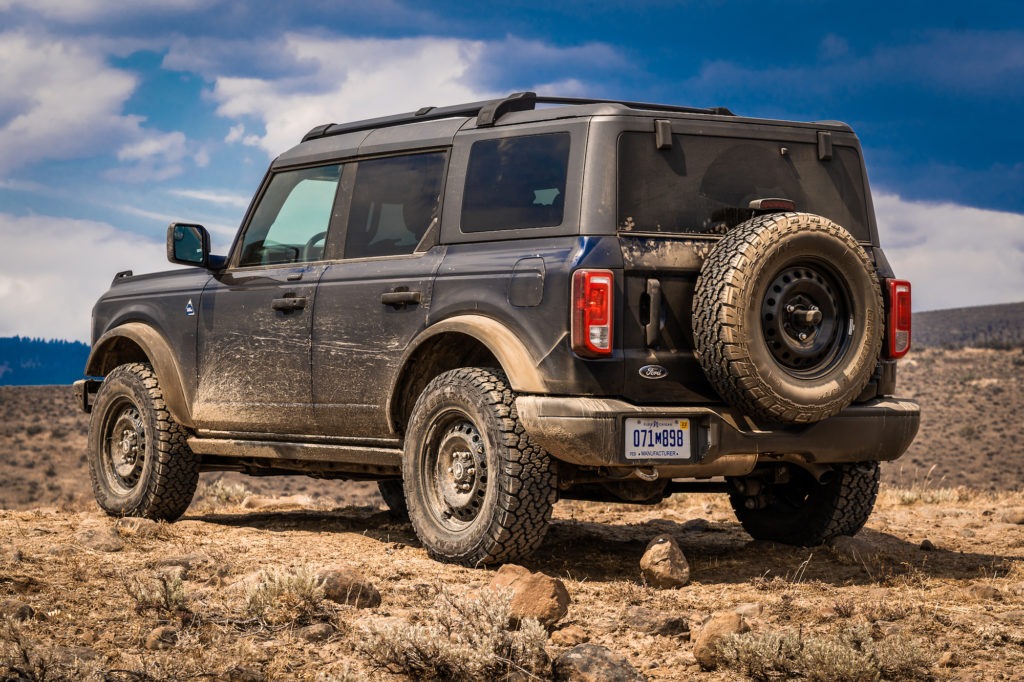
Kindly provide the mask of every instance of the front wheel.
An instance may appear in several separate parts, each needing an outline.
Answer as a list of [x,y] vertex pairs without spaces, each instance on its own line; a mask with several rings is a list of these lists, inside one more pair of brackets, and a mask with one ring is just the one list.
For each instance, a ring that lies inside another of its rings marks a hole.
[[181,516],[190,504],[198,482],[199,458],[188,448],[186,430],[174,421],[165,404],[156,374],[148,364],[132,363],[119,366],[107,375],[97,396],[90,425],[88,455],[93,489],[100,507],[110,515],[133,516],[172,521]]
[[403,474],[410,521],[428,553],[437,560],[473,565],[501,563],[523,557],[539,546],[546,534],[556,496],[556,475],[549,455],[530,440],[519,421],[512,392],[502,371],[485,368],[462,368],[441,374],[428,384],[414,406],[405,438]]
[[[827,482],[821,483],[805,469],[795,465],[784,465],[783,475],[771,482],[755,479],[734,479],[730,500],[736,515],[745,530],[754,538],[802,546],[815,546],[841,535],[854,535],[864,526],[873,509],[879,487],[880,470],[877,462],[835,465]],[[754,495],[748,494],[754,490],[758,492]]]

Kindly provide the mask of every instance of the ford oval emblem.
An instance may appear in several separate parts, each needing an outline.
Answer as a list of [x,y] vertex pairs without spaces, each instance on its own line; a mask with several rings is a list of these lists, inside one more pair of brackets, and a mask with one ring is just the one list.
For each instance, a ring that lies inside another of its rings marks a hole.
[[668,371],[663,366],[657,365],[647,365],[639,369],[640,376],[646,379],[656,380],[665,378],[668,374]]

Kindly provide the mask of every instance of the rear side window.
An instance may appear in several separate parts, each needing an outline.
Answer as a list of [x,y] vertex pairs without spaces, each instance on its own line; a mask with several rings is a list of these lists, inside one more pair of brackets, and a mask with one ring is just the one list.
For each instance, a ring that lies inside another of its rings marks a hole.
[[341,164],[280,172],[273,176],[257,207],[243,238],[239,266],[270,265],[314,261],[322,258],[324,245],[342,169]]
[[461,230],[466,233],[558,226],[562,223],[570,143],[570,135],[566,132],[475,141],[471,147],[462,210]]
[[819,161],[816,144],[704,136],[674,135],[671,149],[658,150],[653,133],[625,132],[619,139],[618,192],[618,228],[627,231],[709,234],[721,234],[755,215],[749,203],[757,199],[779,198],[794,201],[796,210],[822,215],[841,225],[859,240],[869,240],[864,186],[860,157],[853,147],[835,146],[832,160]]
[[360,161],[357,168],[344,252],[344,258],[359,258],[411,254],[429,227],[438,218],[438,204],[441,191],[446,155],[443,151],[423,154],[383,158]]

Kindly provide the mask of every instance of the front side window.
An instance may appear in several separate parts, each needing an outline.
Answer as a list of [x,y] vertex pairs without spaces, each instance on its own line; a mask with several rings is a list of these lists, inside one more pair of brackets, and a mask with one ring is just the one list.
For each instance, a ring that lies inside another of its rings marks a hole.
[[557,226],[562,224],[570,144],[570,134],[562,132],[474,141],[470,151],[462,210],[461,228],[464,233],[471,233]]
[[281,172],[274,175],[256,210],[243,238],[239,266],[247,266],[309,262],[321,259],[342,169],[341,164],[321,167]]
[[653,132],[625,132],[620,138],[618,148],[618,227],[626,231],[710,234],[722,234],[756,214],[750,207],[751,202],[760,199],[785,199],[794,203],[796,210],[825,216],[844,227],[860,240],[867,240],[869,236],[864,184],[859,154],[853,147],[835,146],[832,160],[820,161],[816,143],[675,134],[671,149],[658,149]]
[[361,258],[411,254],[427,230],[437,218],[446,157],[443,151],[422,154],[383,158],[360,161],[357,169],[346,235],[344,258]]

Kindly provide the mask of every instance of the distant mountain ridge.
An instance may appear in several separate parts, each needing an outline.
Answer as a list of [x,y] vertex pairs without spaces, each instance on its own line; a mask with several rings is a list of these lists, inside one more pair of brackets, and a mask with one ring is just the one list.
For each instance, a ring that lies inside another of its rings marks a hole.
[[1024,348],[1024,302],[939,310],[915,313],[912,322],[912,345],[916,347],[938,347],[951,348],[974,347],[999,349]]
[[69,384],[82,377],[89,352],[88,344],[75,341],[36,339],[16,336],[0,338],[0,385],[56,385]]

